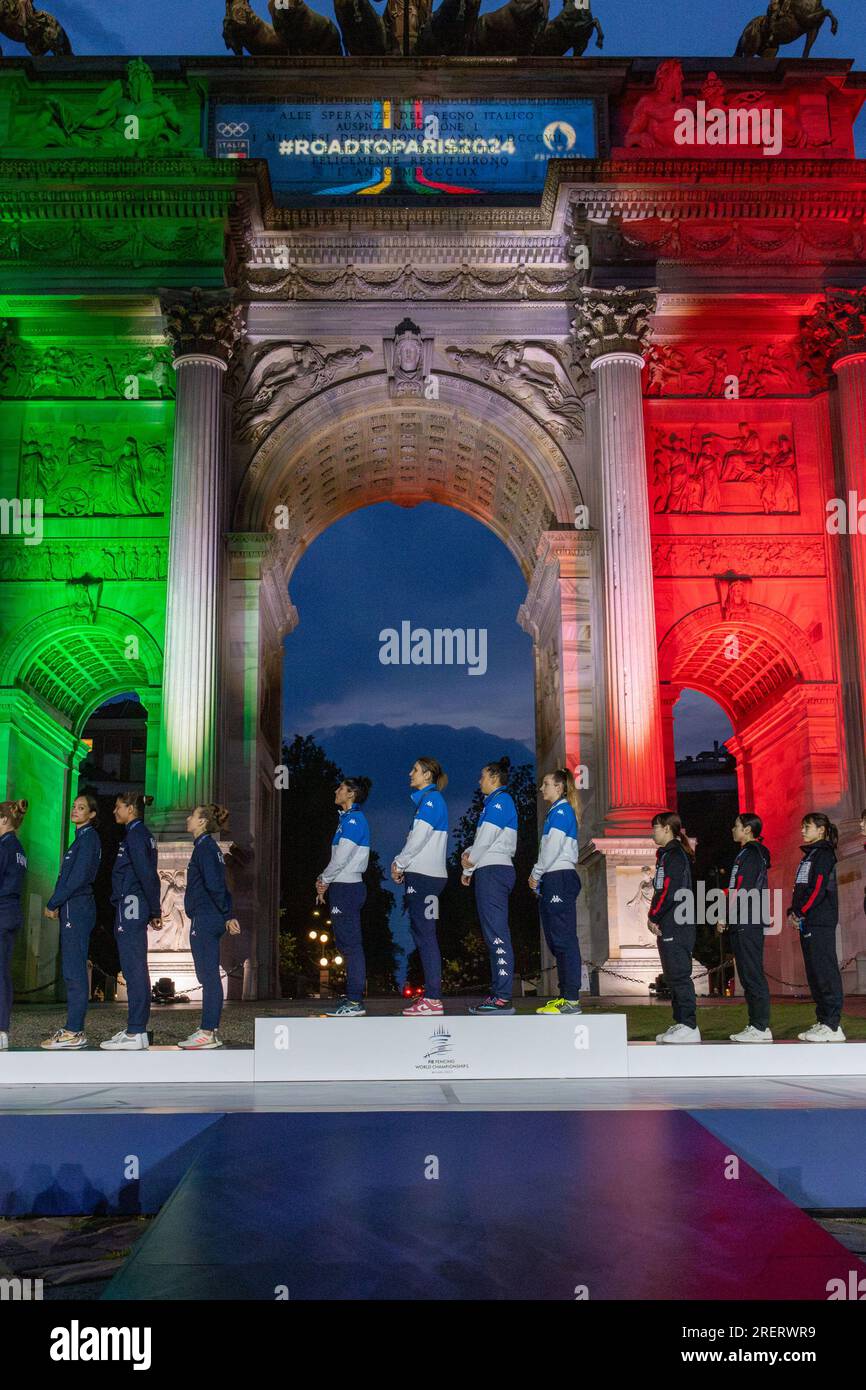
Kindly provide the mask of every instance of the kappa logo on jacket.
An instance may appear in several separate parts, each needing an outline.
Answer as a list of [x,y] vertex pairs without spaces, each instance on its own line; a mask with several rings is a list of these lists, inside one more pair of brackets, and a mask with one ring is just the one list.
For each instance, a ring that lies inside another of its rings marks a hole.
[[416,892],[415,887],[409,886],[406,890],[406,895],[413,894]]
[[341,915],[341,909],[338,907],[334,907],[331,909],[332,915]]
[[564,900],[560,897],[558,895],[554,895],[550,900],[551,904],[554,903],[562,903]]

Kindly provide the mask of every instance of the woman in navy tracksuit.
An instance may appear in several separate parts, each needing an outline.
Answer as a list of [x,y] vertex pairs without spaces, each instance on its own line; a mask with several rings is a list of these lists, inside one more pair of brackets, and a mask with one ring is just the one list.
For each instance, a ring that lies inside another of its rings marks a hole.
[[21,898],[27,861],[23,848],[16,833],[29,806],[27,800],[7,801],[0,802],[0,1050],[8,1049],[8,1033],[13,995],[12,960],[16,935],[23,922]]
[[62,970],[67,993],[67,1015],[65,1028],[57,1030],[40,1045],[46,1050],[74,1050],[86,1047],[87,1041],[83,1030],[88,1001],[88,957],[90,936],[96,923],[96,905],[93,892],[93,884],[101,861],[101,845],[97,828],[98,803],[92,796],[84,794],[75,798],[69,816],[76,829],[75,838],[64,856],[55,888],[45,908],[46,916],[60,920],[60,938]]
[[193,852],[188,865],[184,909],[191,922],[190,941],[197,978],[202,987],[202,1014],[200,1027],[177,1046],[189,1050],[209,1050],[223,1046],[218,1030],[223,1004],[223,991],[220,968],[220,945],[226,930],[233,935],[239,933],[241,927],[233,915],[232,899],[227,886],[224,856],[212,836],[227,828],[229,810],[214,803],[195,807],[186,820],[186,830],[194,836]]
[[333,838],[329,863],[316,882],[317,902],[323,903],[327,892],[335,943],[346,964],[346,991],[334,1009],[326,1010],[326,1016],[339,1018],[364,1016],[366,1011],[363,1003],[366,981],[366,968],[361,925],[361,910],[368,894],[362,877],[368,865],[370,852],[370,834],[368,822],[360,807],[367,799],[372,783],[368,777],[345,778],[335,791],[335,803],[339,810],[339,821]]
[[[727,922],[733,954],[748,1009],[748,1026],[740,1032],[729,1036],[736,1043],[771,1043],[773,1039],[770,1027],[770,994],[763,963],[765,930],[771,926],[765,900],[771,856],[761,837],[762,821],[755,813],[741,812],[732,826],[732,834],[738,849],[730,875],[727,902]],[[720,924],[717,929],[721,933],[726,925]]]
[[550,807],[545,820],[537,859],[529,879],[530,889],[537,894],[541,923],[547,945],[557,963],[559,995],[535,1011],[546,1015],[577,1014],[581,1012],[579,997],[582,974],[581,952],[576,929],[575,904],[581,889],[581,882],[576,868],[578,857],[578,801],[573,775],[568,769],[559,769],[543,777],[540,794]]
[[512,798],[506,789],[510,773],[510,758],[504,757],[497,762],[486,765],[481,772],[479,786],[485,798],[473,842],[462,854],[462,883],[467,886],[474,881],[477,911],[483,935],[490,957],[492,982],[490,995],[480,1004],[469,1008],[469,1013],[477,1015],[511,1015],[516,1012],[512,1003],[514,959],[508,916],[509,900],[515,881],[513,858],[517,845],[517,812]]
[[161,893],[157,868],[158,854],[155,840],[143,822],[144,807],[154,799],[135,792],[125,792],[115,798],[114,821],[127,828],[112,870],[112,901],[115,906],[115,938],[119,953],[121,970],[127,985],[128,1011],[127,1027],[99,1045],[104,1050],[142,1050],[148,1047],[147,1025],[150,1017],[151,988],[147,959],[147,925],[161,925]]
[[664,978],[670,990],[674,1023],[664,1033],[656,1036],[656,1043],[688,1044],[701,1042],[696,1016],[696,999],[692,973],[692,965],[696,934],[693,871],[693,851],[677,814],[666,810],[652,819],[652,832],[657,848],[653,895],[648,913],[649,930],[656,936]]
[[845,1042],[845,1035],[840,1025],[843,1002],[843,989],[836,948],[836,929],[838,925],[838,895],[836,865],[837,828],[823,812],[809,812],[804,816],[801,827],[803,857],[797,871],[791,905],[788,911],[788,919],[799,931],[807,979],[816,1008],[816,1024],[797,1036],[805,1042]]
[[412,827],[404,846],[392,863],[391,875],[394,882],[405,884],[405,902],[409,913],[412,934],[420,956],[426,993],[403,1011],[404,1016],[428,1016],[444,1014],[441,996],[442,965],[436,926],[439,916],[439,897],[447,882],[446,860],[448,839],[448,819],[446,805],[441,793],[447,783],[447,776],[436,759],[424,757],[417,760],[410,771],[409,780],[416,809]]

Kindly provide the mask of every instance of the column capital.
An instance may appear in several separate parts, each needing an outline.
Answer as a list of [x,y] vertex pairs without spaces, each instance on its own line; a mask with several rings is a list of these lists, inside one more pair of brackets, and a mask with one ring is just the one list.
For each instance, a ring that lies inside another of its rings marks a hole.
[[609,290],[583,287],[575,304],[576,316],[572,323],[577,354],[591,367],[595,367],[599,360],[615,355],[623,355],[641,360],[650,336],[650,320],[656,309],[657,293],[652,289],[630,289],[621,285]]
[[828,367],[836,371],[848,358],[866,358],[866,288],[827,287],[823,298],[810,316],[801,322],[801,345],[805,359],[822,358]]
[[232,291],[205,291],[199,288],[187,290],[168,290],[161,292],[160,299],[165,322],[164,335],[173,350],[176,368],[183,360],[201,360],[219,363],[225,369],[239,346],[245,331],[241,308],[233,303]]

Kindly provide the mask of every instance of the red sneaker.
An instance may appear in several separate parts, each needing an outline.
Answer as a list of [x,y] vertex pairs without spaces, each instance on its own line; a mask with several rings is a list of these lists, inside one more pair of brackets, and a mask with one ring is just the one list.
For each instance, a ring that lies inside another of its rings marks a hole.
[[444,1015],[444,1008],[441,1000],[432,1000],[422,996],[411,1005],[402,1011],[403,1016],[410,1017],[421,1016],[426,1017]]

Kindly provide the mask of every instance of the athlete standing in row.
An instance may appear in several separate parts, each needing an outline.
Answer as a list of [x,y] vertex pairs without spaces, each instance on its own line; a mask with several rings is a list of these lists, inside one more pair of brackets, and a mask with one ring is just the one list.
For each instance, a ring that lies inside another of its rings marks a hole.
[[657,847],[653,897],[648,912],[648,927],[657,940],[663,975],[670,990],[674,1023],[663,1034],[657,1035],[656,1042],[666,1044],[700,1043],[701,1037],[696,1018],[696,998],[692,974],[692,965],[696,934],[693,874],[693,851],[677,814],[666,810],[652,819],[652,834]]
[[0,802],[0,1050],[8,1050],[8,1034],[13,996],[12,959],[17,934],[23,922],[22,899],[23,884],[27,868],[27,859],[17,834],[28,807],[28,801],[21,799]]
[[445,1013],[441,998],[442,964],[437,934],[440,895],[447,883],[448,814],[446,804],[441,794],[447,784],[447,776],[437,759],[422,757],[413,764],[409,777],[411,796],[416,808],[411,830],[404,846],[392,862],[391,875],[395,883],[405,884],[405,903],[409,914],[412,934],[420,956],[426,994],[402,1011],[406,1017],[428,1017]]
[[489,952],[492,982],[490,996],[468,1010],[473,1015],[512,1015],[516,1012],[512,1003],[514,958],[509,922],[509,899],[515,883],[513,860],[517,845],[517,814],[513,799],[506,789],[510,771],[510,758],[504,757],[497,762],[486,765],[481,772],[479,786],[485,798],[473,842],[461,855],[463,886],[474,883],[477,910],[483,936]]
[[576,927],[575,904],[581,889],[581,882],[576,868],[578,857],[578,800],[573,775],[568,769],[559,769],[544,776],[540,790],[544,800],[550,807],[545,820],[537,859],[529,879],[529,887],[538,897],[541,924],[547,945],[556,960],[559,995],[535,1011],[544,1015],[577,1014],[581,1012],[579,997],[582,975],[582,961]]
[[770,854],[762,839],[762,820],[753,812],[741,812],[732,826],[732,835],[738,849],[730,875],[727,905],[727,922],[733,954],[748,1009],[748,1026],[729,1037],[736,1043],[772,1043],[773,1037],[770,1027],[770,993],[764,969],[764,933],[770,924],[765,906]]
[[368,822],[360,807],[367,799],[372,783],[368,777],[345,778],[338,787],[334,797],[339,813],[339,821],[332,843],[330,860],[316,882],[317,902],[322,903],[327,895],[335,943],[346,964],[346,992],[333,1009],[326,1010],[326,1016],[337,1018],[360,1017],[365,1016],[366,965],[361,924],[361,912],[368,894],[362,877],[368,866],[370,853],[370,834]]
[[836,867],[837,828],[823,812],[809,812],[804,816],[801,826],[803,857],[797,871],[788,919],[799,930],[806,975],[816,1008],[816,1024],[797,1036],[804,1042],[844,1042],[846,1038],[840,1024],[843,1001],[843,989],[836,948],[836,931],[838,924],[838,897]]
[[187,818],[185,829],[194,836],[193,852],[188,865],[183,909],[190,921],[190,943],[198,982],[202,988],[202,1012],[200,1027],[177,1045],[183,1050],[210,1050],[224,1046],[218,1032],[224,1000],[220,964],[220,948],[224,933],[238,934],[241,928],[233,915],[232,898],[227,886],[224,856],[214,836],[228,828],[228,808],[214,804],[196,806]]
[[147,1025],[150,1017],[151,989],[147,958],[148,941],[147,934],[148,925],[159,926],[161,922],[161,901],[156,842],[143,821],[144,809],[154,799],[137,792],[124,792],[115,799],[114,820],[127,829],[112,870],[112,901],[115,906],[115,935],[122,973],[126,982],[128,1005],[127,1027],[99,1045],[104,1050],[145,1050],[148,1046]]
[[97,828],[98,804],[93,796],[81,793],[73,802],[70,818],[75,828],[75,838],[64,856],[55,888],[45,908],[45,916],[59,920],[62,970],[67,996],[66,1026],[54,1032],[40,1044],[45,1050],[80,1050],[87,1046],[84,1025],[89,998],[88,963],[90,938],[96,923],[96,907],[93,886],[101,860],[101,843]]

